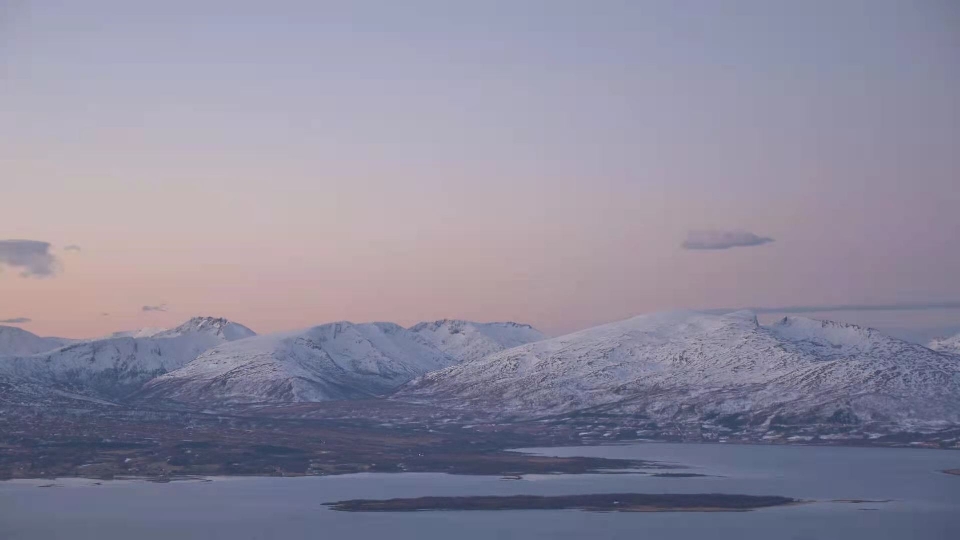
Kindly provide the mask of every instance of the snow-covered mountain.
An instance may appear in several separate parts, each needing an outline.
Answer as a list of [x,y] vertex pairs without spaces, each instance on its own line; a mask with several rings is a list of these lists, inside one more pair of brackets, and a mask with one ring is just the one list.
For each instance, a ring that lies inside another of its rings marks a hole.
[[458,363],[475,360],[506,349],[545,339],[544,335],[530,325],[508,322],[479,323],[461,320],[444,319],[432,322],[423,322],[411,327],[410,331],[419,335],[441,351],[455,359]]
[[339,322],[318,326],[302,331],[265,335],[219,346],[202,355],[185,367],[150,381],[139,395],[140,399],[163,399],[193,404],[320,401],[369,397],[387,392],[420,375],[452,365],[455,361],[417,334],[392,323],[374,323],[358,324]]
[[205,336],[225,342],[229,342],[252,337],[256,335],[252,330],[242,325],[223,318],[205,317],[195,317],[175,328],[154,333],[150,337],[158,339],[178,338],[196,336]]
[[960,355],[960,334],[958,334],[948,338],[938,339],[931,341],[928,345],[929,348],[933,350],[958,355]]
[[115,332],[107,337],[112,338],[127,337],[138,338],[152,337],[167,330],[166,328],[145,327],[139,329]]
[[606,414],[646,419],[655,424],[682,423],[752,425],[808,425],[823,423],[887,425],[900,430],[926,426],[960,425],[960,359],[853,325],[791,317],[763,327],[751,312],[716,315],[683,312],[646,315],[515,348],[429,374],[400,389],[394,399],[438,404],[453,408],[475,408],[503,416],[526,418],[575,413]]
[[256,335],[250,329],[228,320],[208,317],[196,317],[177,327],[145,338],[119,337],[76,342],[55,350],[29,356],[0,358],[0,379],[13,384],[19,383],[40,386],[45,385],[64,390],[110,398],[122,397],[152,378],[185,365],[205,351],[217,345]]
[[75,341],[70,339],[51,337],[41,337],[20,328],[9,326],[0,326],[0,356],[20,356],[36,354],[52,350],[66,345]]

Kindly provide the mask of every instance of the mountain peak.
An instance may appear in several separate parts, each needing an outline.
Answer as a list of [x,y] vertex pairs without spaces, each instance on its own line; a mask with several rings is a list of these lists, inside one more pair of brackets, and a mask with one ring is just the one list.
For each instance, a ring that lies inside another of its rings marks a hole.
[[252,330],[238,323],[233,322],[225,318],[212,317],[208,316],[199,316],[192,318],[173,329],[157,333],[155,337],[159,338],[201,333],[212,335],[221,336],[230,341],[251,337],[257,335]]
[[18,327],[0,325],[0,356],[27,356],[49,351],[66,345],[74,341],[66,338],[42,337]]
[[951,337],[936,339],[928,344],[929,348],[936,351],[958,355],[960,355],[960,333]]
[[19,327],[3,325],[0,325],[0,333],[4,333],[14,335],[19,335],[28,336],[39,337],[32,333]]
[[423,322],[413,326],[409,330],[422,338],[458,362],[464,362],[473,360],[514,347],[541,340],[545,338],[543,334],[529,325],[512,322],[502,322],[480,323],[456,319],[443,319],[430,322]]

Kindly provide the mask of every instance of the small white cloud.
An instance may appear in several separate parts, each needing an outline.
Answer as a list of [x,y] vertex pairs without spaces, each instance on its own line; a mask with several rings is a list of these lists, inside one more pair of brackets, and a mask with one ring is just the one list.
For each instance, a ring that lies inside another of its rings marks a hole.
[[744,231],[724,231],[711,230],[707,231],[693,231],[689,232],[686,239],[681,246],[688,250],[721,250],[739,247],[755,246],[773,242],[773,238],[759,236],[753,233]]
[[21,324],[28,323],[32,322],[32,319],[24,317],[15,317],[17,318],[12,318],[0,320],[0,323],[11,324]]
[[81,252],[81,247],[75,244],[70,244],[72,245],[68,245],[63,248],[64,251]]
[[167,304],[163,303],[158,305],[145,305],[141,308],[143,312],[163,312],[167,311]]

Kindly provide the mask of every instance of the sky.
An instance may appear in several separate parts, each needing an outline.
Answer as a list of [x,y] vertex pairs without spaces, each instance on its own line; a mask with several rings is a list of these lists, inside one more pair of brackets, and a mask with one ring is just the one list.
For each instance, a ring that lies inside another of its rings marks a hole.
[[[953,1],[544,1],[270,2],[169,0],[164,2],[0,0],[0,316],[38,334],[83,338],[129,328],[171,326],[193,315],[225,316],[265,333],[341,320],[413,322],[442,318],[527,321],[553,335],[646,312],[680,309],[960,302],[960,9]],[[830,316],[917,334],[960,328],[960,308],[828,311]]]

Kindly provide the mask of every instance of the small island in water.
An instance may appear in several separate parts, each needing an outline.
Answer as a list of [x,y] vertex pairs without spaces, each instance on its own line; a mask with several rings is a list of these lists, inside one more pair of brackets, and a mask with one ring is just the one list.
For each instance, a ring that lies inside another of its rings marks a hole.
[[352,512],[401,512],[439,510],[553,510],[574,509],[603,512],[611,511],[632,512],[672,512],[677,511],[698,512],[747,511],[752,509],[798,504],[800,500],[779,496],[761,496],[730,494],[662,494],[616,493],[552,496],[516,495],[512,496],[467,496],[400,498],[382,500],[362,499],[340,501],[325,504],[334,510]]

